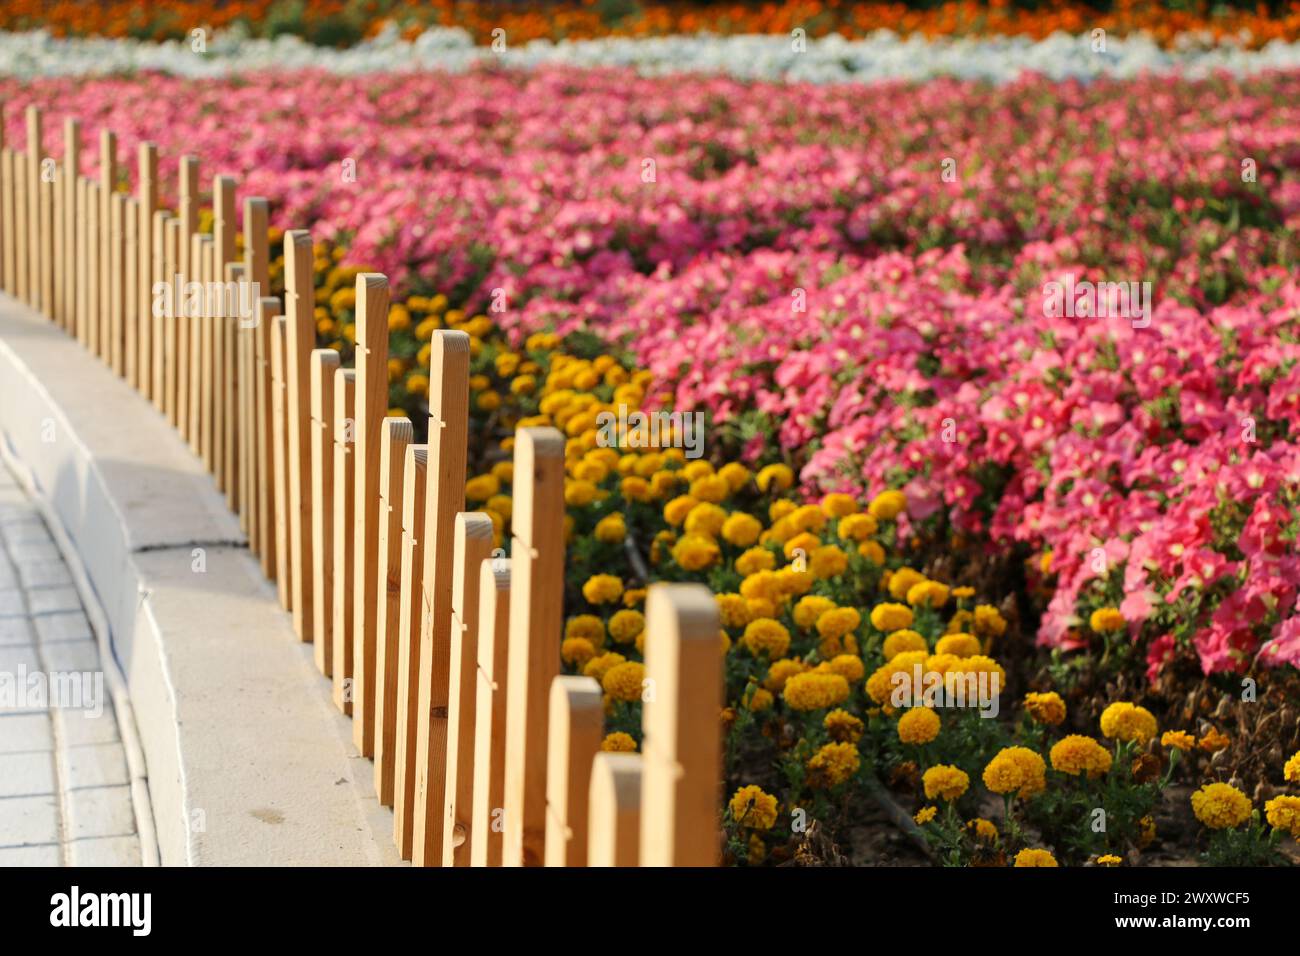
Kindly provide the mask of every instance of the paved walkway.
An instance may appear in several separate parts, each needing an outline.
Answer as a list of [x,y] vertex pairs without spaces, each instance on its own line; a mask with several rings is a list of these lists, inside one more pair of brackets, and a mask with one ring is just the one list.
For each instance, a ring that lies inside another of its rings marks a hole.
[[140,865],[141,856],[126,757],[93,634],[69,572],[39,514],[9,472],[0,463],[0,866],[111,866]]

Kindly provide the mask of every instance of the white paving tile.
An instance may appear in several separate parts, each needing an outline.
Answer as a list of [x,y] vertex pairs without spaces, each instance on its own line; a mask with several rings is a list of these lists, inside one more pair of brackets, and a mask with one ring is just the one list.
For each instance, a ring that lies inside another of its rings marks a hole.
[[35,632],[30,620],[24,617],[0,617],[0,647],[12,645],[30,645],[34,642]]
[[69,844],[70,852],[70,865],[75,866],[110,867],[141,866],[141,855],[138,839],[134,836],[75,840]]
[[60,754],[63,786],[68,790],[129,784],[129,772],[122,743],[112,743],[94,744],[70,748]]
[[81,611],[80,599],[75,587],[58,586],[34,589],[27,593],[29,612],[32,616],[36,616],[62,612]]
[[32,515],[23,520],[6,523],[1,533],[12,554],[15,546],[34,544],[53,544],[53,540],[44,522],[37,516]]
[[48,713],[22,714],[8,714],[0,712],[0,754],[25,752],[52,751],[54,747],[51,719]]
[[58,844],[44,844],[32,846],[0,848],[0,867],[59,867],[62,863],[62,850]]
[[63,747],[74,748],[86,745],[111,743],[119,740],[115,710],[106,702],[102,711],[98,714],[83,710],[57,709],[51,712],[57,731],[57,735]]
[[[34,617],[33,622],[39,639],[43,642],[59,642],[85,640],[93,636],[90,624],[84,612],[78,608],[74,610],[43,614]],[[29,592],[29,596],[41,594],[44,588]]]
[[62,559],[33,561],[18,565],[19,576],[24,587],[28,589],[51,586],[64,586],[73,584],[70,573]]
[[[84,639],[59,641],[41,644],[39,652],[49,672],[99,672],[99,657],[97,645],[93,640]],[[39,622],[37,628],[39,633]]]
[[0,753],[0,797],[20,797],[44,795],[57,793],[53,755],[48,752],[28,753]]
[[0,590],[0,618],[19,616],[25,616],[27,612],[25,597],[22,590],[16,587]]
[[75,840],[81,839],[126,836],[135,833],[134,811],[129,786],[107,787],[73,790],[68,795],[66,829],[68,838]]
[[59,822],[57,800],[53,795],[0,799],[0,847],[18,847],[31,845],[59,843]]

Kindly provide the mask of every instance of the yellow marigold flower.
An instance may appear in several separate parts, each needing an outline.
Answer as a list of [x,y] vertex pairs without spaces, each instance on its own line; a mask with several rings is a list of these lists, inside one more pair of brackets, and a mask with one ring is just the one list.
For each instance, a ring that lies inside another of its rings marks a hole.
[[909,628],[913,625],[913,612],[905,605],[894,603],[882,603],[873,608],[870,615],[871,624],[879,631],[887,633]]
[[591,614],[583,614],[571,617],[566,621],[565,630],[565,638],[584,638],[597,648],[603,645],[605,637],[605,625],[601,618]]
[[826,639],[841,638],[855,631],[861,623],[860,613],[856,609],[849,607],[842,607],[825,611],[816,619],[816,629],[821,638]]
[[596,651],[591,642],[585,638],[577,637],[571,637],[563,639],[561,649],[561,658],[567,663],[581,665],[592,659],[596,655]]
[[925,795],[928,800],[942,799],[948,801],[958,800],[969,787],[969,775],[956,766],[940,764],[927,769],[922,776],[922,782]]
[[536,388],[536,378],[534,375],[525,373],[517,376],[510,382],[510,390],[512,394],[519,396],[532,394]]
[[620,493],[626,501],[647,502],[653,497],[649,484],[645,479],[634,475],[625,477],[620,482]]
[[777,614],[777,604],[768,598],[755,598],[753,599],[747,599],[747,607],[749,614],[751,620],[758,618],[774,618]]
[[1229,784],[1216,782],[1207,784],[1192,794],[1191,803],[1194,814],[1201,823],[1210,829],[1228,829],[1242,825],[1250,818],[1252,810],[1251,801],[1243,792]]
[[1096,862],[1099,866],[1112,867],[1120,866],[1123,862],[1121,857],[1111,854],[1108,854],[1097,857]]
[[1066,714],[1066,706],[1059,694],[1054,691],[1044,693],[1028,693],[1025,697],[1025,707],[1035,722],[1049,726],[1056,726],[1064,721]]
[[778,816],[778,803],[775,796],[768,794],[756,785],[749,785],[738,789],[728,804],[732,818],[737,824],[757,830],[767,831],[775,824]]
[[1286,761],[1283,772],[1285,780],[1292,783],[1300,783],[1300,750]]
[[645,676],[645,667],[639,662],[627,661],[615,665],[606,672],[602,680],[602,687],[614,699],[629,702],[640,700],[642,687]]
[[614,575],[604,574],[598,574],[590,577],[582,587],[582,592],[587,601],[593,604],[607,604],[617,602],[623,593],[623,584],[620,578]]
[[623,600],[625,607],[631,608],[644,602],[647,592],[647,588],[634,588],[625,590]]
[[686,534],[672,547],[672,555],[677,564],[687,571],[699,571],[709,567],[719,560],[721,553],[719,547],[713,539],[701,534]]
[[836,706],[844,702],[849,694],[849,685],[847,680],[838,674],[824,672],[806,671],[790,676],[786,681],[782,696],[788,706],[797,711],[820,710]]
[[1212,753],[1230,746],[1230,739],[1216,728],[1211,727],[1204,735],[1198,744],[1199,748],[1206,752]]
[[717,505],[707,502],[702,502],[694,507],[688,513],[683,525],[685,532],[692,534],[699,534],[712,538],[719,534],[728,516],[726,512]]
[[870,514],[860,513],[858,514],[851,514],[840,519],[837,528],[837,534],[843,540],[864,541],[876,533],[878,526],[876,521]]
[[726,518],[721,526],[720,533],[724,540],[735,546],[748,548],[757,541],[763,529],[760,521],[751,515],[740,512],[735,512]]
[[841,493],[829,493],[822,497],[820,505],[822,510],[827,517],[836,518],[843,518],[853,514],[857,506],[853,496]]
[[940,717],[931,709],[923,707],[909,709],[900,717],[897,729],[899,739],[904,743],[921,745],[931,742],[937,737],[941,727]]
[[686,464],[681,470],[682,475],[689,481],[694,481],[700,478],[710,476],[714,474],[714,469],[712,464],[708,460],[702,459],[697,459]]
[[747,577],[763,570],[771,571],[775,566],[776,562],[775,554],[765,548],[757,547],[751,547],[736,558],[734,565],[737,572]]
[[810,571],[798,571],[791,567],[787,567],[775,571],[778,593],[783,596],[790,596],[806,594],[812,587],[815,581]]
[[881,520],[893,520],[906,508],[907,504],[906,496],[900,491],[890,490],[879,493],[869,504],[868,511],[874,517]]
[[1111,607],[1105,607],[1093,611],[1090,617],[1089,623],[1092,630],[1099,633],[1116,632],[1124,629],[1126,622],[1118,609]]
[[718,470],[718,475],[727,481],[733,493],[741,490],[749,481],[752,476],[749,469],[737,462],[729,462]]
[[603,462],[591,460],[582,460],[575,463],[571,470],[572,477],[579,480],[598,484],[608,476],[609,469]]
[[1013,867],[1041,867],[1052,868],[1060,866],[1053,855],[1045,849],[1025,848],[1018,852],[1014,861]]
[[995,607],[988,605],[978,605],[974,611],[973,627],[975,634],[981,637],[1001,636],[1007,628],[1007,623]]
[[1109,739],[1116,739],[1126,742],[1136,741],[1143,746],[1156,735],[1158,728],[1154,716],[1146,709],[1128,702],[1117,702],[1108,706],[1103,712],[1100,719],[1100,725],[1103,735]]
[[1186,752],[1196,748],[1196,737],[1184,731],[1169,730],[1161,736],[1161,745]]
[[1054,744],[1050,751],[1049,757],[1052,767],[1059,772],[1072,776],[1077,776],[1084,772],[1090,778],[1095,778],[1105,774],[1110,770],[1112,762],[1111,754],[1107,749],[1091,738],[1076,734],[1067,736]]
[[813,549],[809,561],[809,569],[816,578],[827,579],[843,574],[848,568],[848,557],[841,549],[834,545],[826,545]]
[[821,664],[818,669],[841,675],[851,683],[862,679],[865,674],[865,666],[860,657],[851,653],[836,654],[832,659]]
[[842,742],[857,743],[866,728],[861,719],[842,709],[837,708],[828,712],[822,722],[832,740]]
[[726,479],[719,475],[707,475],[690,482],[690,495],[703,502],[718,503],[726,499],[730,493],[731,489]]
[[470,501],[486,501],[500,492],[500,483],[496,476],[490,473],[483,475],[479,475],[467,480],[465,488],[465,498]]
[[974,596],[976,592],[973,587],[965,586],[960,586],[952,589],[952,597],[959,600],[968,599]]
[[749,709],[753,712],[757,713],[765,711],[771,708],[774,704],[774,697],[771,692],[761,687],[756,687],[751,694],[749,701]]
[[916,584],[909,588],[906,594],[907,604],[914,606],[928,606],[932,608],[941,608],[946,604],[949,598],[949,587],[939,582],[926,580]]
[[613,732],[605,736],[600,746],[600,750],[606,752],[636,752],[637,746],[635,739],[630,735],[624,732]]
[[822,614],[835,608],[835,602],[830,599],[820,595],[806,595],[797,602],[792,611],[792,616],[795,624],[802,629],[807,630],[812,628]]
[[935,654],[950,654],[960,657],[968,657],[979,655],[983,649],[979,639],[968,633],[955,633],[946,635],[938,640],[935,647]]
[[1147,815],[1139,819],[1138,824],[1139,831],[1138,842],[1139,848],[1145,848],[1156,838],[1156,826],[1153,816]]
[[1045,762],[1040,755],[1024,747],[1015,746],[1002,749],[987,765],[982,776],[985,785],[992,793],[1003,794],[1015,793],[1022,798],[1030,797],[1045,790]]
[[714,595],[719,612],[721,622],[724,627],[743,627],[748,624],[751,619],[748,609],[748,602],[742,595],[734,593],[720,593]]
[[820,539],[810,532],[801,532],[786,540],[783,546],[783,554],[788,559],[794,559],[801,553],[805,559],[816,548],[820,545]]
[[753,655],[757,657],[764,656],[771,660],[778,659],[784,655],[790,644],[790,636],[788,631],[780,622],[767,618],[750,621],[746,626],[742,640]]
[[807,767],[814,781],[813,785],[821,784],[828,787],[833,787],[848,781],[858,771],[860,764],[860,755],[855,745],[845,742],[832,742],[822,746],[808,762]]
[[489,412],[494,411],[500,407],[501,399],[499,393],[488,391],[484,391],[476,395],[475,400],[475,405],[479,410]]
[[680,526],[694,507],[700,502],[690,495],[683,495],[670,500],[663,509],[664,520],[670,525],[674,527]]
[[983,655],[975,655],[960,659],[959,664],[955,669],[967,674],[975,674],[986,673],[992,675],[997,675],[999,689],[1006,686],[1006,675],[1004,669],[993,659]]
[[794,473],[789,466],[782,464],[772,464],[761,469],[756,478],[756,483],[760,491],[765,493],[774,487],[779,490],[788,490],[794,484]]
[[997,828],[991,821],[983,818],[975,818],[967,822],[966,827],[971,834],[972,838],[978,842],[989,845],[996,843],[999,835]]
[[488,511],[494,512],[500,515],[505,519],[511,517],[513,510],[513,504],[512,500],[509,496],[501,494],[497,494],[488,499],[485,506]]
[[431,338],[433,333],[439,326],[439,321],[435,318],[426,318],[419,323],[416,328],[416,337],[421,341],[428,342]]
[[614,652],[607,652],[587,662],[582,669],[584,676],[592,677],[598,681],[602,681],[606,673],[615,666],[626,661],[624,655]]
[[858,554],[879,567],[885,563],[885,555],[883,547],[877,542],[873,540],[860,542],[858,549]]
[[803,673],[808,670],[808,666],[801,661],[793,659],[784,659],[773,662],[769,667],[767,676],[764,681],[764,686],[773,693],[782,693],[789,678],[797,674]]
[[923,583],[927,580],[923,574],[909,567],[904,567],[896,570],[889,576],[888,589],[891,596],[898,600],[905,600],[911,588],[918,584]]
[[1300,839],[1300,797],[1289,795],[1280,795],[1266,802],[1265,807],[1265,816],[1268,823],[1271,827],[1288,832],[1291,836]]
[[406,384],[407,391],[413,395],[424,396],[428,396],[429,381],[428,377],[422,374],[416,373],[407,377]]
[[909,629],[902,629],[889,634],[883,642],[882,650],[886,661],[890,661],[902,653],[910,651],[928,652],[928,646],[924,637],[916,631]]
[[609,635],[614,642],[622,644],[631,643],[644,631],[645,621],[643,614],[639,611],[631,609],[623,609],[614,613],[609,620],[608,627]]
[[769,520],[775,523],[793,513],[798,507],[797,503],[789,499],[778,499],[770,503],[768,510],[769,516]]
[[889,700],[893,689],[893,678],[895,673],[906,674],[910,680],[915,664],[925,665],[927,651],[920,650],[902,652],[880,667],[869,677],[866,686],[867,693],[875,703],[883,705]]
[[566,504],[571,507],[582,507],[594,501],[597,495],[597,487],[589,481],[583,480],[565,481],[564,495]]
[[924,825],[934,820],[937,814],[937,807],[933,806],[928,806],[923,808],[914,815],[914,822],[920,825]]
[[598,541],[610,544],[621,544],[626,536],[626,528],[623,515],[618,512],[607,516],[599,521],[595,527],[593,534]]

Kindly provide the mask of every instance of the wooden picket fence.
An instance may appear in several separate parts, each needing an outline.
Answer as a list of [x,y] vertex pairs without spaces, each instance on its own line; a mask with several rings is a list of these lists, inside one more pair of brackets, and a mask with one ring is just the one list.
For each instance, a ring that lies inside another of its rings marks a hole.
[[372,760],[379,802],[394,809],[394,843],[417,865],[715,865],[719,856],[721,661],[717,610],[706,587],[654,584],[647,597],[642,754],[604,753],[602,687],[592,678],[559,674],[563,623],[565,438],[555,428],[522,428],[515,437],[511,555],[493,554],[493,527],[487,515],[465,511],[470,345],[465,332],[436,331],[431,343],[428,444],[414,444],[411,420],[388,416],[388,283],[382,274],[357,276],[355,369],[341,369],[338,352],[315,347],[313,243],[307,230],[285,233],[285,300],[257,294],[252,316],[234,314],[206,294],[197,315],[155,309],[155,289],[181,282],[252,284],[253,290],[269,291],[268,203],[250,196],[243,203],[244,256],[236,260],[236,181],[220,174],[212,181],[213,233],[199,233],[199,159],[187,155],[178,160],[176,212],[160,209],[157,147],[139,144],[137,194],[119,193],[116,138],[101,132],[98,179],[80,176],[81,124],[66,119],[62,160],[45,156],[41,110],[27,107],[25,151],[8,149],[0,120],[0,261],[3,289],[67,331],[164,414],[213,475],[301,640],[307,641],[341,711],[352,716],[356,747]]

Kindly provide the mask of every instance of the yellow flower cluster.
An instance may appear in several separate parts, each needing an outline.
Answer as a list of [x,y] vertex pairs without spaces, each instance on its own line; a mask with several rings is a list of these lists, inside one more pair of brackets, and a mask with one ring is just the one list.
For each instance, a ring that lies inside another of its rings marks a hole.
[[1029,798],[1045,790],[1045,776],[1046,766],[1042,756],[1029,749],[1019,745],[1002,749],[987,765],[982,776],[984,784],[991,792],[1002,795],[1015,794],[1022,798]]
[[1144,745],[1155,736],[1158,730],[1157,723],[1154,717],[1146,708],[1127,702],[1117,702],[1108,706],[1103,712],[1100,718],[1101,731],[1105,737],[1126,742],[1134,742]]
[[1110,770],[1112,763],[1112,758],[1109,751],[1091,738],[1080,735],[1069,735],[1054,744],[1050,751],[1049,756],[1052,767],[1059,772],[1072,776],[1085,774],[1090,778],[1100,777]]
[[951,765],[936,765],[926,770],[922,777],[922,784],[926,798],[930,800],[942,799],[948,801],[958,800],[969,787],[969,777],[963,770]]
[[1191,803],[1194,814],[1201,823],[1210,829],[1227,829],[1239,826],[1248,820],[1252,811],[1251,801],[1243,792],[1229,784],[1216,782],[1205,785],[1191,795]]
[[748,785],[737,790],[728,804],[732,817],[738,824],[757,830],[767,831],[775,824],[778,814],[778,802],[775,796],[767,793],[756,785]]

